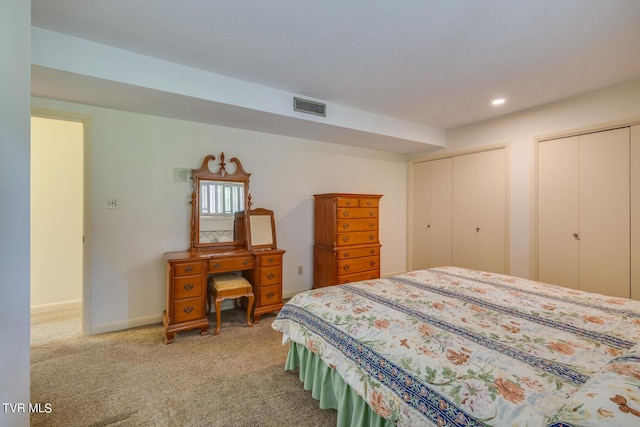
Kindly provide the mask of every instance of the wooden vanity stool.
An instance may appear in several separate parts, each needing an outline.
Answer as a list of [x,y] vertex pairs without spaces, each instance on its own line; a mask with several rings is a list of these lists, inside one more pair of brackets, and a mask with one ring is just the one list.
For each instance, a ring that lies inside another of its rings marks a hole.
[[213,334],[219,335],[221,327],[221,302],[226,299],[235,299],[235,306],[238,307],[239,298],[248,297],[246,317],[247,324],[250,328],[253,324],[251,321],[251,312],[254,301],[254,296],[251,284],[241,276],[234,274],[226,274],[218,276],[211,276],[209,280],[209,287],[207,295],[208,309],[207,315],[211,313],[211,298],[213,295],[216,318],[216,327]]

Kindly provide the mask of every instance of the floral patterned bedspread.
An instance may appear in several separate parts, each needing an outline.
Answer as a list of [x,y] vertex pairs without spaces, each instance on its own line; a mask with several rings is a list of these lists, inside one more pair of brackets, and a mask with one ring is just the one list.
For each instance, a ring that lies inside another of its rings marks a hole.
[[381,416],[403,426],[625,426],[640,425],[640,345],[640,302],[582,292],[514,277],[453,267],[415,271],[391,277],[307,291],[296,295],[285,305],[273,323],[273,328],[284,333],[283,339],[303,344],[331,367]]

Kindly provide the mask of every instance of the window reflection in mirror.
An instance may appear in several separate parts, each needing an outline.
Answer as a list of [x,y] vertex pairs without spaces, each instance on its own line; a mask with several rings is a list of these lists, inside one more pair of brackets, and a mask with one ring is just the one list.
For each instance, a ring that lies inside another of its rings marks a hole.
[[243,169],[239,159],[234,157],[230,159],[231,169],[227,169],[224,153],[220,153],[219,160],[213,155],[206,155],[200,168],[192,170],[194,188],[191,197],[191,230],[190,235],[191,249],[200,250],[219,248],[239,248],[246,247],[245,224],[234,220],[235,212],[248,210],[250,205],[249,184],[250,174]]
[[200,181],[200,209],[199,218],[200,222],[199,237],[199,244],[229,242],[235,241],[234,232],[234,213],[240,211],[244,210],[245,197],[244,190],[244,183],[240,182],[233,182],[206,180]]

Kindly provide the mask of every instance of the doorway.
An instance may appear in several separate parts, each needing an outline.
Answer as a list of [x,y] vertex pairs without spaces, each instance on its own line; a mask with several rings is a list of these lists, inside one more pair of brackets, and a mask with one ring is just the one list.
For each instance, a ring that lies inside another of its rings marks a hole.
[[31,314],[73,309],[79,310],[78,327],[89,333],[86,326],[83,300],[86,296],[84,290],[84,231],[85,181],[84,177],[85,139],[84,122],[79,120],[33,115],[31,121],[31,186],[30,190],[31,224],[30,242],[31,246]]

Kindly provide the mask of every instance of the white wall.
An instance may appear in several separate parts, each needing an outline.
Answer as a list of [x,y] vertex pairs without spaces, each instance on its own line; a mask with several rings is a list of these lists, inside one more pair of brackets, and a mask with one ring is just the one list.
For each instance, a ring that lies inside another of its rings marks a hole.
[[[4,64],[0,67],[0,147],[0,275],[0,402],[5,403],[28,405],[30,396],[29,307],[29,195],[30,60],[30,2],[22,0],[5,0],[0,3],[0,55]],[[0,409],[0,425],[15,426],[29,426],[28,413],[6,410],[4,405]]]
[[447,133],[447,148],[437,152],[453,151],[497,143],[510,142],[511,149],[511,273],[516,276],[531,277],[531,244],[534,220],[531,215],[533,191],[532,182],[535,177],[533,167],[535,159],[534,143],[535,138],[543,135],[585,128],[590,128],[609,122],[640,117],[640,80],[614,86],[500,118],[458,128]]
[[31,124],[31,305],[32,310],[49,310],[77,304],[82,299],[82,244],[83,144],[83,124],[80,122],[39,117],[32,117]]
[[[119,111],[40,98],[32,98],[33,107],[90,115],[92,123],[91,163],[92,227],[91,334],[160,321],[165,302],[165,273],[162,255],[166,251],[183,250],[189,247],[190,184],[173,182],[173,167],[198,168],[205,155],[224,152],[227,159],[238,157],[246,171],[251,173],[250,192],[254,206],[275,210],[278,247],[285,250],[283,274],[283,292],[286,297],[312,286],[313,266],[313,194],[328,192],[382,193],[380,223],[382,248],[381,273],[385,275],[404,271],[406,267],[406,247],[407,165],[405,156],[358,148]],[[107,209],[106,204],[108,198],[117,198],[118,209]],[[298,266],[303,266],[304,275],[297,275]]]

